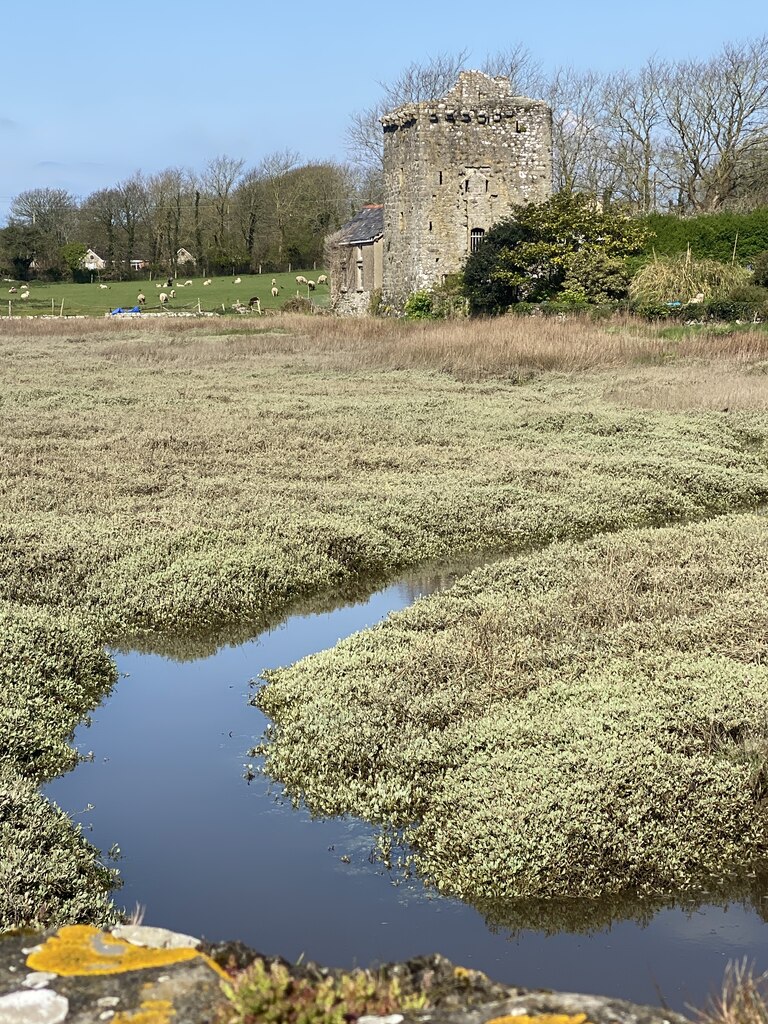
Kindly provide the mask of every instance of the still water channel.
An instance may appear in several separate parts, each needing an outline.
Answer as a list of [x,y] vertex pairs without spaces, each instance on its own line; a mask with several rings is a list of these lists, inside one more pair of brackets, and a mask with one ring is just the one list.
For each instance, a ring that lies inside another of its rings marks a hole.
[[266,668],[284,665],[322,649],[453,581],[458,572],[443,570],[406,577],[361,601],[321,613],[296,615],[250,642],[222,648],[214,656],[183,661],[137,652],[115,655],[123,679],[75,738],[80,753],[93,752],[93,759],[47,786],[45,792],[82,825],[88,839],[105,852],[117,844],[123,887],[115,896],[120,905],[145,907],[144,922],[194,934],[210,940],[238,938],[261,952],[345,967],[397,960],[435,951],[508,984],[608,994],[685,1011],[688,1004],[701,1006],[720,983],[727,961],[748,958],[759,973],[768,968],[768,926],[753,908],[742,904],[661,910],[645,924],[619,919],[596,933],[491,930],[475,909],[428,893],[417,881],[397,884],[369,858],[371,832],[356,820],[316,820],[282,802],[264,778],[244,779],[249,749],[259,738],[267,722],[249,703],[253,680]]

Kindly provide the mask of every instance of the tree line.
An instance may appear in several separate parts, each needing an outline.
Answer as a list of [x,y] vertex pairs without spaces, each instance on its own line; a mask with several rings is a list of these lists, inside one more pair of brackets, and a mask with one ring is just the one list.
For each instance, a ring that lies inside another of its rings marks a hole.
[[366,198],[362,190],[363,174],[352,165],[338,162],[301,162],[297,153],[286,150],[267,155],[258,165],[248,168],[243,160],[223,155],[210,160],[201,173],[173,167],[148,176],[138,171],[115,186],[98,190],[81,200],[61,188],[40,188],[24,191],[12,200],[8,225],[0,231],[0,266],[17,278],[26,278],[33,263],[35,274],[51,279],[83,276],[82,257],[88,246],[108,263],[102,276],[125,276],[130,273],[130,260],[141,259],[151,268],[176,274],[178,250],[185,248],[194,257],[200,274],[254,271],[268,272],[309,266],[322,258],[323,239],[357,211]]
[[[479,68],[488,74],[508,76],[516,93],[546,100],[553,110],[553,191],[582,192],[598,196],[605,206],[619,202],[634,213],[673,212],[684,216],[731,210],[747,211],[768,204],[768,36],[741,43],[726,43],[717,55],[701,60],[665,61],[652,57],[637,72],[619,71],[605,74],[562,66],[547,76],[528,49],[519,45],[484,58]],[[383,140],[379,119],[384,112],[404,103],[436,98],[446,93],[469,62],[467,51],[414,62],[394,81],[383,86],[380,102],[351,116],[347,139],[353,160],[380,187]]]

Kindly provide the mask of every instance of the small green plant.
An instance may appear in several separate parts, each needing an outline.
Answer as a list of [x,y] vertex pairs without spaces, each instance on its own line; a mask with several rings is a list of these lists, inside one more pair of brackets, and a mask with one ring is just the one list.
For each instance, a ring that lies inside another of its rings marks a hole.
[[413,293],[409,296],[405,304],[404,310],[406,319],[414,320],[435,319],[435,313],[432,293],[426,290],[421,290]]
[[422,994],[404,994],[397,979],[388,979],[374,972],[361,970],[318,978],[294,975],[285,964],[275,962],[268,964],[259,958],[224,988],[231,1005],[223,1018],[230,1024],[250,1024],[255,1021],[279,1024],[341,1024],[366,1014],[386,1015],[395,1011],[423,1009],[427,1001]]

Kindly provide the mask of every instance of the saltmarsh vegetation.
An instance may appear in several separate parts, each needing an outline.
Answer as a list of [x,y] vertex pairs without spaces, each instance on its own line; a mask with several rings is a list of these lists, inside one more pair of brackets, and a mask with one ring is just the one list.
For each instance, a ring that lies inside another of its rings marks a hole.
[[115,667],[90,630],[72,616],[62,616],[45,609],[0,602],[0,747],[3,755],[0,775],[0,919],[6,927],[28,926],[43,927],[52,921],[78,921],[96,916],[106,923],[117,916],[109,898],[116,883],[115,873],[101,864],[65,814],[47,803],[37,789],[37,785],[74,766],[78,757],[68,743],[75,724],[108,693],[115,680]]
[[[555,562],[576,567],[580,541],[602,534],[696,520],[759,507],[768,495],[764,375],[768,360],[768,334],[755,331],[665,339],[636,324],[502,320],[451,324],[345,323],[326,318],[275,317],[257,323],[10,322],[0,328],[0,413],[3,475],[0,493],[0,597],[13,636],[33,621],[43,632],[27,646],[56,651],[63,630],[86,660],[63,671],[80,689],[54,681],[49,665],[20,657],[27,679],[0,708],[4,721],[26,724],[12,759],[14,793],[34,794],[31,786],[72,762],[61,741],[113,679],[97,655],[99,644],[162,643],[179,634],[217,636],[246,619],[264,624],[298,598],[437,557],[472,551],[521,553],[559,541]],[[478,901],[536,889],[544,873],[566,861],[563,835],[536,835],[532,826],[585,819],[580,892],[613,887],[620,855],[588,837],[589,810],[568,809],[585,795],[584,765],[615,771],[616,804],[630,803],[638,816],[667,799],[665,790],[643,797],[654,758],[600,763],[598,735],[610,736],[612,690],[627,674],[664,709],[663,683],[672,670],[657,651],[635,651],[631,634],[619,631],[616,650],[594,663],[579,623],[541,634],[541,686],[506,672],[507,633],[522,629],[508,591],[538,584],[513,576],[541,556],[525,556],[505,567],[499,584],[481,584],[495,602],[479,614],[466,593],[452,629],[391,627],[358,640],[395,688],[370,700],[364,662],[346,679],[347,645],[328,664],[329,679],[350,683],[344,708],[305,687],[316,661],[278,677],[261,697],[276,722],[268,763],[295,796],[324,812],[335,808],[344,789],[353,792],[357,807],[389,829],[407,829],[422,870],[444,889]],[[52,854],[43,879],[27,878],[24,896],[30,921],[103,920],[109,916],[96,854],[74,832],[71,842],[96,893],[88,907],[57,899],[69,869]],[[486,833],[503,799],[517,800],[558,765],[561,770],[562,819],[532,809],[520,869],[509,870],[509,843]],[[729,871],[737,869],[747,834],[761,839],[762,807],[747,784],[747,761],[721,758],[717,786],[737,781],[729,802],[735,849],[718,848]],[[650,828],[634,840],[628,883],[651,893],[674,874],[673,865],[654,861],[657,834]],[[525,774],[481,708],[490,701],[494,717],[522,744],[528,735],[514,716],[527,701],[531,737],[560,729],[554,748],[532,742]],[[326,789],[315,785],[311,750],[302,751],[303,717],[314,715],[340,744],[324,769]],[[20,873],[37,818],[4,811],[4,848]],[[356,769],[345,762],[344,715],[359,697],[370,746]],[[714,649],[701,714],[729,696],[727,654]],[[538,583],[555,609],[575,598],[555,569]],[[431,813],[474,822],[455,850],[456,832],[440,830]],[[464,722],[477,731],[472,762],[455,753]],[[566,700],[584,705],[584,736],[570,734]],[[490,801],[485,811],[471,804],[471,772]],[[682,556],[671,541],[658,573],[671,572]],[[405,758],[391,749],[391,726],[399,717]],[[446,841],[457,862],[454,875],[441,876]],[[35,709],[48,703],[65,710],[58,725]],[[681,884],[697,867],[679,847]],[[704,845],[694,851],[705,874],[714,859]],[[746,738],[758,713],[742,699]],[[487,867],[473,883],[475,844]],[[633,604],[632,589],[615,593],[620,607]],[[704,811],[689,824],[706,832]],[[431,635],[448,645],[431,653]],[[564,875],[552,891],[569,892]],[[566,689],[582,681],[578,699]]]
[[272,674],[258,702],[275,723],[266,752],[268,770],[319,814],[357,814],[385,825],[384,839],[404,840],[420,873],[444,892],[494,909],[516,897],[593,896],[631,891],[643,895],[725,892],[739,872],[765,869],[768,850],[768,765],[768,688],[765,593],[768,582],[768,539],[764,516],[754,514],[659,530],[627,530],[581,543],[557,543],[538,553],[479,569],[446,593],[424,601],[329,651]]

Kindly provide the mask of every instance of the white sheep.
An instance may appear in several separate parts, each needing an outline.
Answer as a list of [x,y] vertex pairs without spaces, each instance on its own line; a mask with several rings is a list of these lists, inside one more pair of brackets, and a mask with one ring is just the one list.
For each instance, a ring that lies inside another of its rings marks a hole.
[[271,285],[273,288],[277,286],[277,283],[275,278],[273,278],[271,282]]
[[165,292],[161,292],[159,296],[159,301],[162,306],[166,305],[168,301],[168,296]]
[[301,285],[302,284],[307,284],[307,280],[304,276],[300,275],[295,278],[297,284]]
[[234,283],[238,285],[241,283],[241,277],[238,276],[238,277],[234,279]]
[[271,294],[273,298],[277,298],[279,294],[279,288],[276,286],[272,286],[271,290]]
[[203,281],[203,286],[207,286],[211,284],[211,279],[208,279]]
[[163,287],[162,282],[158,282],[160,283],[156,283],[155,286],[158,290],[159,289]]
[[192,280],[188,280],[184,282],[185,287],[186,286],[190,286],[193,285],[193,281]]
[[99,284],[99,288],[103,290],[107,290],[109,286],[107,284],[101,283]]
[[144,305],[146,301],[146,297],[143,292],[139,292],[137,297],[137,301],[139,305]]
[[27,291],[22,291],[19,297],[23,300],[25,300],[29,298],[29,292]]
[[326,284],[328,279],[326,275],[322,275],[318,276],[317,281],[318,285],[322,284]]
[[185,287],[185,284],[181,283],[182,282],[177,282],[176,286],[174,287],[181,288]]
[[9,294],[17,294],[18,289],[16,287],[12,287],[8,290],[9,292]]

